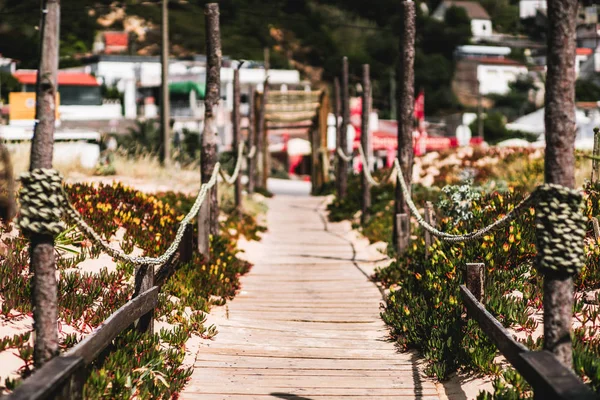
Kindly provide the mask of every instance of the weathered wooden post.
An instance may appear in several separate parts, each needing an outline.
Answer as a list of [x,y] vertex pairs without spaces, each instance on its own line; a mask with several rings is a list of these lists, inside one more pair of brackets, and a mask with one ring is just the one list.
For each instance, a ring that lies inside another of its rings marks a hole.
[[[436,218],[433,203],[429,201],[426,201],[424,209],[424,218],[425,222],[432,226],[436,226]],[[428,259],[429,255],[429,249],[432,245],[434,241],[434,237],[429,231],[425,231],[425,254]]]
[[361,144],[363,151],[364,158],[362,168],[365,169],[361,175],[362,197],[362,205],[361,222],[364,226],[369,217],[369,209],[371,206],[371,186],[366,175],[367,171],[366,170],[370,168],[369,163],[369,158],[371,151],[369,128],[369,117],[371,106],[371,91],[370,72],[368,64],[364,64],[363,67],[362,97],[361,134]]
[[329,94],[324,90],[321,94],[319,104],[319,109],[318,113],[319,117],[319,121],[318,125],[320,141],[320,162],[321,166],[320,171],[320,177],[322,184],[329,182],[329,162],[327,141],[328,121],[328,117],[330,110]]
[[261,104],[261,124],[263,157],[262,160],[262,180],[261,185],[266,191],[268,178],[270,174],[270,160],[269,143],[267,126],[266,117],[266,106],[268,102],[268,94],[269,90],[268,81],[268,77],[266,78],[264,87]]
[[483,302],[484,294],[484,273],[485,265],[482,263],[467,263],[465,273],[465,284],[467,288],[479,302]]
[[[232,117],[233,139],[232,148],[233,146],[233,154],[238,155],[238,148],[241,142],[240,137],[240,124],[241,120],[240,111],[240,69],[243,63],[241,61],[238,66],[234,71],[234,77],[233,81],[234,89],[234,97]],[[241,178],[241,174],[239,174],[234,184],[234,202],[236,210],[240,212],[241,206],[241,197],[242,193]],[[236,157],[235,162],[242,162]]]
[[160,125],[162,145],[161,152],[161,162],[166,166],[170,165],[171,157],[171,145],[170,112],[170,99],[168,78],[169,72],[169,31],[168,24],[169,20],[168,15],[168,0],[162,0],[161,11],[161,93],[160,116]]
[[594,131],[594,141],[592,159],[592,163],[591,182],[596,183],[600,176],[600,129],[596,127],[593,131]]
[[600,225],[597,217],[592,217],[591,220],[594,233],[594,236],[596,240],[600,239]]
[[267,165],[265,158],[267,157],[265,149],[269,149],[266,138],[266,99],[268,95],[268,75],[264,81],[262,94],[258,95],[255,100],[256,106],[258,111],[256,121],[256,138],[257,158],[258,156],[257,163],[258,169],[256,186],[262,187],[266,189],[266,174],[265,165]]
[[342,159],[338,153],[337,149],[342,149],[341,142],[341,128],[339,119],[341,112],[341,98],[339,78],[335,76],[334,81],[334,112],[336,132],[336,150],[334,153],[335,163],[335,167],[336,189],[339,197],[340,189],[340,178],[342,162]]
[[311,195],[317,195],[319,191],[320,187],[319,176],[319,133],[319,113],[318,110],[313,118],[309,133],[309,136],[311,148]]
[[[52,169],[53,150],[56,109],[57,79],[59,55],[60,4],[58,0],[44,0],[42,7],[42,13],[40,55],[40,61],[37,76],[36,99],[36,122],[34,135],[31,148],[30,171],[40,168]],[[57,322],[58,318],[57,301],[57,288],[54,239],[53,235],[33,233],[30,237],[30,269],[33,274],[32,281],[34,332],[34,364],[37,369],[58,354],[58,337]]]
[[[414,81],[415,31],[415,4],[411,1],[402,1],[403,19],[402,35],[399,50],[400,60],[399,64],[398,81],[398,158],[409,192],[411,187],[413,163],[413,136]],[[396,221],[403,221],[397,215],[405,215],[408,219],[409,211],[400,184],[396,184],[395,205]],[[401,225],[394,224],[393,242],[397,251],[401,253],[408,248],[409,234],[401,235]]]
[[[247,145],[248,151],[247,165],[248,171],[248,178],[247,189],[249,194],[254,193],[254,191],[256,180],[256,161],[257,159],[256,154],[257,150],[256,145],[255,113],[255,96],[256,94],[254,88],[250,92],[248,99],[248,135],[247,139],[248,147]],[[254,149],[254,154],[249,153]]]
[[[575,185],[574,171],[575,163],[574,151],[575,129],[575,52],[576,48],[575,31],[578,2],[569,0],[554,0],[548,2],[547,70],[545,100],[545,133],[547,145],[545,155],[545,180],[547,184],[554,184],[573,189]],[[543,292],[544,324],[544,349],[549,350],[568,368],[572,368],[572,349],[571,340],[574,290],[572,274],[567,272],[563,267],[555,269],[541,269],[544,275]],[[536,264],[541,261],[538,256]]]
[[[204,185],[210,180],[217,161],[217,134],[215,109],[218,104],[220,96],[220,73],[222,52],[221,51],[219,20],[219,5],[215,3],[210,3],[205,5],[206,30],[207,64],[204,131],[202,136],[201,163],[201,181]],[[218,209],[217,184],[209,192],[200,210],[198,218],[198,229],[199,233],[198,246],[199,251],[209,260],[209,235],[218,235]]]
[[[339,138],[339,147],[344,156],[347,152],[347,133],[349,121],[349,98],[348,75],[348,61],[347,57],[343,57],[342,64],[342,96],[341,100],[342,106],[342,120]],[[339,165],[337,180],[338,187],[337,194],[339,199],[345,198],[347,194],[348,166],[348,162],[342,157],[338,157],[338,167]]]
[[[136,297],[150,289],[154,286],[154,266],[144,265],[136,267],[135,275],[134,292],[133,297]],[[137,321],[136,328],[138,332],[150,334],[154,334],[154,310],[152,310],[144,315]]]

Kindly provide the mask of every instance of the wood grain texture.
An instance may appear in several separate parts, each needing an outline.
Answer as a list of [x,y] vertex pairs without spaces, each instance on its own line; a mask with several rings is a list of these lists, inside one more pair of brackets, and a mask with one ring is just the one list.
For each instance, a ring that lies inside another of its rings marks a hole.
[[126,328],[152,309],[157,306],[159,288],[155,286],[152,288],[142,293],[128,302],[109,317],[89,335],[74,347],[66,353],[66,356],[75,356],[82,357],[87,365],[91,363],[106,346],[119,334]]
[[373,254],[354,247],[349,240],[349,228],[342,225],[325,223],[319,210],[323,199],[278,196],[269,201],[268,223],[269,231],[257,245],[260,249],[247,256],[255,265],[249,274],[242,278],[242,287],[236,298],[226,305],[212,310],[209,322],[217,326],[219,333],[214,340],[203,342],[196,356],[192,378],[182,394],[181,399],[374,399],[439,399],[435,384],[423,376],[417,366],[417,357],[410,353],[399,353],[389,338],[389,332],[380,317],[381,293],[373,282],[352,261],[353,257],[371,262]]

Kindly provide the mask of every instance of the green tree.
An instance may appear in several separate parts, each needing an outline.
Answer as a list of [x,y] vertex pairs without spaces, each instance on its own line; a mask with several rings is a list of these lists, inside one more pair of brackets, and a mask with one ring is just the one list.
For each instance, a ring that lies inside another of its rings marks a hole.
[[0,84],[1,94],[2,94],[1,98],[4,103],[8,102],[9,93],[19,91],[21,90],[21,85],[16,78],[15,78],[8,72],[0,71]]
[[576,101],[600,101],[600,86],[594,81],[580,79],[576,81]]

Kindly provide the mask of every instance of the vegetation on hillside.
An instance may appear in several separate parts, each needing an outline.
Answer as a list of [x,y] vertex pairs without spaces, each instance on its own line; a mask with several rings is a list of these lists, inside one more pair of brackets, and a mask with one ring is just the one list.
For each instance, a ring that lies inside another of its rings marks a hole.
[[[350,77],[352,84],[360,81],[361,65],[368,62],[371,66],[375,108],[380,110],[382,116],[389,116],[390,80],[396,60],[401,20],[398,1],[392,0],[380,0],[376,2],[329,0],[286,1],[228,0],[220,1],[222,36],[224,54],[237,59],[263,60],[263,47],[271,48],[271,66],[276,67],[295,67],[314,82],[331,81],[333,76],[339,73],[341,56],[348,56],[351,68]],[[61,66],[75,66],[82,55],[90,54],[97,31],[105,30],[129,30],[140,34],[132,47],[132,51],[142,54],[159,54],[160,2],[92,0],[63,0],[61,18]],[[469,21],[463,9],[451,9],[444,22],[429,18],[424,10],[434,11],[440,0],[419,1],[417,24],[416,88],[425,90],[427,113],[431,114],[456,109],[458,105],[449,87],[453,71],[452,54],[456,45],[468,43],[470,36]],[[15,16],[0,21],[0,54],[20,60],[22,68],[34,68],[37,61],[39,12],[39,0],[0,0],[0,14]],[[171,54],[182,56],[205,52],[203,7],[207,0],[169,1],[171,46]],[[482,0],[482,4],[498,23],[497,30],[509,32],[515,29],[513,21],[517,16],[515,2],[506,0],[499,2]]]

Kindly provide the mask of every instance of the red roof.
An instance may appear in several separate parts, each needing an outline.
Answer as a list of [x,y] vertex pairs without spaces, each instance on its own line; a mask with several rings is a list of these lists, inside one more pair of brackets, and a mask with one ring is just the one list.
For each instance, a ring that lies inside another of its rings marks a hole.
[[577,48],[576,51],[576,55],[585,55],[589,56],[590,55],[593,53],[593,49],[589,48]]
[[[59,72],[58,77],[58,85],[79,86],[100,86],[96,78],[90,74],[77,72]],[[36,84],[37,78],[37,71],[16,71],[13,76],[22,84]]]
[[104,35],[105,49],[106,53],[116,52],[126,50],[128,46],[128,33],[124,32],[105,32]]

